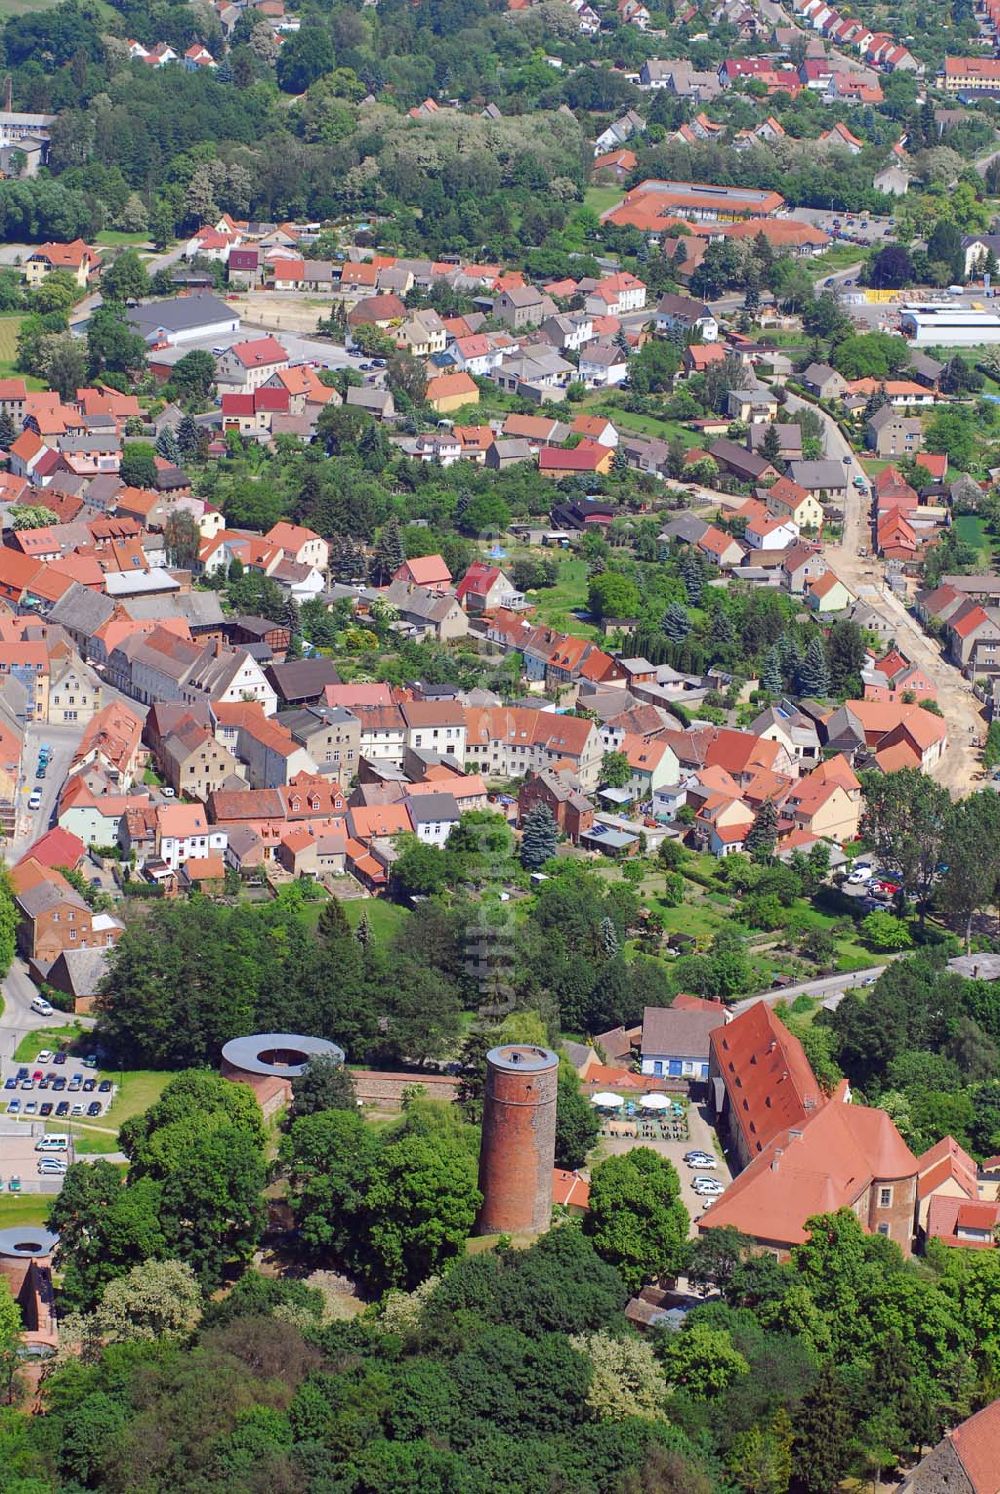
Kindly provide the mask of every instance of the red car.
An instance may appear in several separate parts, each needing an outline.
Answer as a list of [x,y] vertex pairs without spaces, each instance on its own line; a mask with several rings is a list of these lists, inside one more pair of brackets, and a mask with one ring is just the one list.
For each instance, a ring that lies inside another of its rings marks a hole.
[[890,897],[894,896],[900,889],[900,884],[891,881],[879,880],[873,884],[874,889]]
[[33,1072],[32,1077],[33,1081],[37,1083],[44,1078],[44,1072],[40,1069],[38,1069]]

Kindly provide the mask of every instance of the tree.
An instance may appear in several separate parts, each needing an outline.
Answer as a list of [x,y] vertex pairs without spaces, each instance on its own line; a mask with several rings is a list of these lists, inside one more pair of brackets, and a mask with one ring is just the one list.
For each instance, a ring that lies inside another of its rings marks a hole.
[[197,562],[201,540],[201,535],[196,521],[190,511],[182,508],[169,512],[163,524],[163,535],[169,561],[172,566],[182,569],[192,569]]
[[371,579],[375,585],[386,585],[406,559],[400,534],[398,521],[391,517],[382,528],[377,541],[371,567]]
[[134,1267],[128,1274],[108,1283],[93,1316],[92,1330],[105,1342],[161,1341],[170,1338],[186,1338],[193,1332],[201,1317],[202,1294],[191,1268],[180,1260],[149,1260]]
[[629,377],[632,388],[639,394],[654,394],[668,392],[673,388],[674,380],[680,367],[681,356],[679,348],[670,340],[657,338],[649,341],[630,358]]
[[914,283],[915,273],[912,259],[906,249],[900,245],[892,244],[883,247],[875,255],[870,264],[869,277],[871,285],[877,289],[902,289]]
[[608,570],[592,578],[589,585],[588,603],[591,613],[600,620],[607,618],[632,618],[639,612],[640,596],[635,582],[618,572]]
[[388,359],[386,373],[386,383],[395,396],[401,399],[404,406],[409,405],[420,407],[424,404],[427,380],[423,363],[407,350],[395,350]]
[[668,1332],[659,1336],[655,1347],[667,1378],[671,1385],[685,1390],[698,1400],[720,1395],[736,1379],[750,1372],[749,1362],[734,1346],[730,1332],[695,1322],[685,1325],[680,1333]]
[[533,805],[524,818],[520,850],[521,865],[528,871],[535,871],[556,854],[558,842],[558,828],[549,805],[540,799]]
[[180,450],[176,435],[171,426],[165,425],[157,435],[154,443],[156,453],[170,463],[178,465],[180,461]]
[[432,1138],[414,1133],[386,1146],[377,1157],[367,1198],[367,1207],[371,1220],[367,1236],[371,1255],[365,1274],[378,1286],[394,1285],[412,1289],[462,1250],[483,1198],[478,1189],[476,1161],[468,1147],[441,1134]]
[[746,850],[753,860],[760,863],[769,863],[773,857],[778,825],[777,811],[772,800],[766,799],[761,804],[745,842]]
[[752,1254],[753,1240],[730,1225],[707,1230],[692,1243],[687,1269],[688,1280],[699,1286],[716,1285],[723,1293],[739,1266]]
[[350,1073],[339,1059],[332,1055],[322,1054],[312,1058],[306,1066],[304,1072],[292,1080],[293,1111],[296,1117],[327,1110],[353,1110],[357,1103],[354,1085]]
[[[940,892],[942,905],[963,929],[967,953],[970,948],[973,921],[977,912],[995,900],[1000,874],[1000,801],[994,792],[979,792],[947,808],[943,814],[944,832],[935,847],[948,868],[941,880]],[[935,856],[934,868],[927,871],[932,880],[939,862]]]
[[8,411],[3,411],[0,415],[0,450],[6,452],[16,439],[19,433],[12,417]]
[[86,380],[87,362],[84,346],[80,339],[67,332],[43,336],[40,342],[35,371],[56,389],[62,399],[71,399]]
[[866,941],[875,949],[881,951],[897,951],[911,947],[913,941],[908,927],[903,920],[885,911],[873,910],[864,919],[861,924],[861,932]]
[[150,294],[150,281],[144,262],[135,248],[124,248],[112,264],[102,274],[102,293],[106,299],[125,303],[138,301]]
[[678,644],[683,643],[691,629],[691,621],[685,608],[677,602],[671,602],[668,606],[661,621],[661,628],[666,637],[672,642]]
[[293,94],[302,94],[323,75],[333,71],[336,61],[329,31],[323,24],[312,23],[287,38],[277,57],[276,72],[278,83],[283,91]]
[[123,446],[120,469],[121,480],[128,486],[148,489],[154,487],[157,475],[155,447],[150,443],[143,441],[126,441]]
[[615,1337],[606,1331],[571,1337],[571,1346],[589,1360],[592,1372],[586,1400],[593,1412],[603,1420],[622,1421],[635,1417],[656,1419],[664,1417],[668,1391],[666,1380],[649,1343],[635,1336],[629,1338]]
[[202,401],[209,397],[215,380],[215,361],[210,353],[203,349],[195,349],[183,356],[172,369],[170,379],[171,387],[177,395],[183,398]]
[[297,1225],[306,1248],[319,1255],[328,1255],[351,1271],[357,1270],[364,1246],[367,1197],[379,1144],[377,1135],[355,1111],[325,1110],[295,1119],[280,1146],[280,1160],[288,1175],[289,1195]]
[[827,640],[827,652],[831,690],[836,694],[844,694],[860,685],[861,670],[865,661],[865,641],[861,630],[855,622],[837,619],[831,626]]
[[49,509],[41,505],[12,505],[9,511],[10,526],[15,531],[36,529],[48,526],[58,522],[56,515]]
[[70,1309],[88,1311],[96,1305],[106,1283],[152,1256],[165,1256],[167,1246],[160,1211],[160,1189],[150,1181],[127,1188],[118,1169],[101,1159],[93,1164],[74,1164],[67,1170],[62,1189],[51,1206],[48,1225],[60,1238],[56,1259],[62,1271],[63,1300]]
[[781,440],[774,422],[769,422],[766,428],[760,448],[760,455],[773,465],[781,460]]
[[[198,427],[191,413],[185,413],[178,424],[176,433],[178,445],[182,458],[189,460],[197,456],[201,439]],[[180,364],[175,367],[175,376]]]
[[614,1266],[633,1292],[652,1279],[681,1272],[687,1259],[688,1214],[680,1198],[679,1180],[672,1164],[649,1148],[637,1147],[627,1153],[607,1159],[594,1169],[591,1185],[590,1208],[583,1225],[600,1256]]
[[794,1420],[793,1467],[795,1477],[805,1494],[830,1494],[847,1472],[850,1464],[854,1417],[849,1396],[836,1366],[828,1362],[822,1366],[816,1386],[807,1393]]
[[907,768],[888,775],[873,771],[862,775],[864,806],[860,830],[888,868],[898,872],[907,891],[915,897],[922,928],[927,902],[943,857],[943,849],[951,811],[950,798],[947,791],[918,769]]
[[986,737],[983,755],[983,763],[986,768],[992,769],[1000,765],[1000,718],[990,722]]
[[132,376],[146,367],[147,346],[143,338],[132,331],[122,306],[115,302],[106,302],[92,313],[88,326],[87,344],[90,375],[95,378],[104,370]]
[[399,837],[400,853],[392,865],[392,879],[394,887],[402,896],[427,895],[442,891],[448,883],[451,863],[445,851],[421,841],[417,837],[408,835]]
[[798,688],[800,696],[825,697],[829,692],[829,679],[826,656],[822,640],[816,633],[811,638],[798,672]]
[[962,234],[955,224],[946,218],[940,218],[927,239],[927,257],[932,264],[937,263],[946,266],[952,283],[965,283],[965,252],[962,241]]
[[603,785],[613,788],[625,788],[631,780],[632,774],[632,768],[625,753],[618,751],[608,751],[603,754],[600,776]]
[[561,1060],[558,1078],[555,1155],[556,1166],[573,1170],[583,1165],[591,1148],[595,1143],[600,1127],[596,1112],[582,1092],[576,1072],[566,1060]]

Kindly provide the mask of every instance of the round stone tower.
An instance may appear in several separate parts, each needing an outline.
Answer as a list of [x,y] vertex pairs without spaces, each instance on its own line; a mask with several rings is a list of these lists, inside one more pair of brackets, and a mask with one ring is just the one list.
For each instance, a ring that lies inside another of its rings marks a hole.
[[549,1228],[551,1219],[559,1056],[547,1048],[525,1044],[507,1044],[488,1051],[478,1186],[484,1197],[477,1224],[478,1234],[539,1234]]

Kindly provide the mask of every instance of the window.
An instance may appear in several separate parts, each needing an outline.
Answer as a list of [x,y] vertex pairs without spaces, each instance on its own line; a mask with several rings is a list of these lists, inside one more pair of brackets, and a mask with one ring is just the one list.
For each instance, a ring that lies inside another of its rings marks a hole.
[[892,1191],[891,1187],[881,1187],[879,1191],[879,1208],[886,1208],[890,1207],[892,1203]]
[[889,1237],[889,1225],[886,1223],[880,1223],[877,1227],[877,1233],[884,1237]]

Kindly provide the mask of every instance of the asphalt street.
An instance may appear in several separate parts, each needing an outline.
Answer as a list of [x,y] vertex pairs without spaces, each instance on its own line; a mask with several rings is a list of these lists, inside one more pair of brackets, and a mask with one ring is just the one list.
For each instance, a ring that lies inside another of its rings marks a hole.
[[735,1017],[761,1001],[772,1006],[780,1001],[792,1002],[800,995],[839,999],[850,989],[870,985],[883,973],[886,965],[879,965],[852,972],[833,975],[755,995],[733,1004],[731,1011]]

